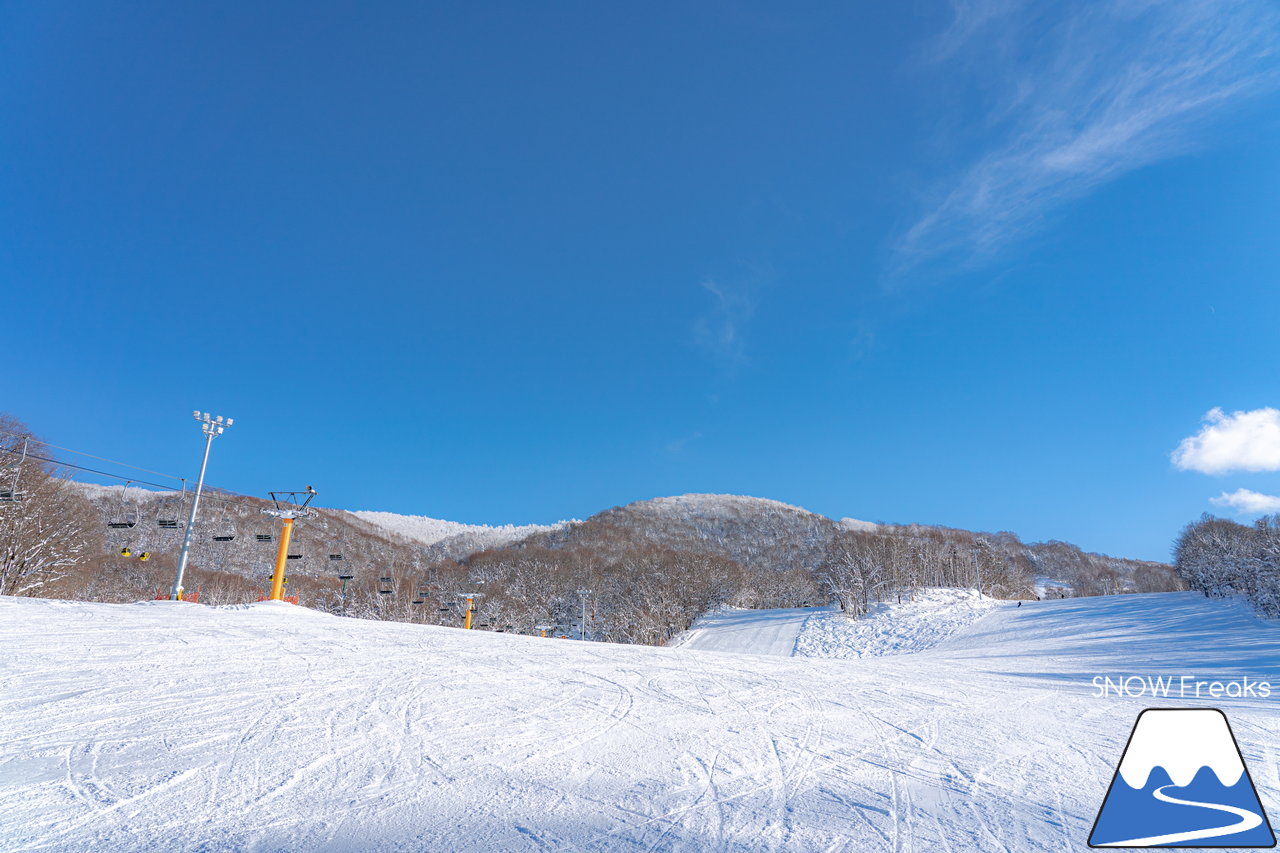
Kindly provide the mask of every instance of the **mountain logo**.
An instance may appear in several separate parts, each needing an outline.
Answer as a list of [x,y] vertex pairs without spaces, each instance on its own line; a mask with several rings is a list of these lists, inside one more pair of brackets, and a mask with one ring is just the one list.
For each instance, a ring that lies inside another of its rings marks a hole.
[[1201,847],[1268,848],[1276,846],[1276,839],[1225,715],[1217,709],[1146,709],[1139,714],[1089,838],[1089,847]]

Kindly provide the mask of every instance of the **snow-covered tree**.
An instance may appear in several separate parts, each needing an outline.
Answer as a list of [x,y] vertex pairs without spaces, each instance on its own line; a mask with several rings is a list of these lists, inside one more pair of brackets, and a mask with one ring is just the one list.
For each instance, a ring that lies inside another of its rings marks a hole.
[[102,548],[96,533],[96,515],[82,493],[60,475],[45,446],[16,418],[0,413],[0,476],[4,493],[0,506],[0,595],[26,595],[47,591]]

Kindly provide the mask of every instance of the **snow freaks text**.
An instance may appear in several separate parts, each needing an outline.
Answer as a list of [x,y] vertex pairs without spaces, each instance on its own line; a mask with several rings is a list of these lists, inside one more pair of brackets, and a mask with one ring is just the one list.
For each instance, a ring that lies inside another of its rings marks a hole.
[[1141,697],[1197,699],[1244,698],[1270,698],[1273,692],[1272,682],[1245,677],[1231,680],[1209,680],[1188,675],[1176,676],[1132,675],[1094,676],[1091,680],[1096,698],[1116,697],[1131,698]]

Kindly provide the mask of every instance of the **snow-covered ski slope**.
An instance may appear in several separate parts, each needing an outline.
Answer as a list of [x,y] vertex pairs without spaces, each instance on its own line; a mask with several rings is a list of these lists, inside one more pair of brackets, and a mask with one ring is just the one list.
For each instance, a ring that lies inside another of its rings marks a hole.
[[1203,679],[1280,678],[1280,628],[1258,622],[1243,607],[1181,593],[1040,602],[996,609],[927,651],[851,661],[619,646],[342,619],[278,604],[222,610],[181,603],[110,605],[0,598],[0,847],[7,851],[367,851],[534,851],[898,850],[903,851],[1080,850],[1140,709],[1214,704],[1226,710],[1265,807],[1280,813],[1278,698],[1203,701],[1097,698],[1089,679],[1100,674],[1189,674]]
[[786,656],[854,658],[912,653],[935,647],[996,608],[1015,605],[978,595],[975,591],[951,589],[928,589],[903,602],[874,603],[864,618],[849,619],[834,606],[762,610],[726,608],[702,616],[687,630],[668,645],[686,649]]
[[689,630],[673,640],[669,646],[687,649],[784,656],[793,656],[802,630],[816,610],[807,608],[756,610],[728,608],[701,616]]

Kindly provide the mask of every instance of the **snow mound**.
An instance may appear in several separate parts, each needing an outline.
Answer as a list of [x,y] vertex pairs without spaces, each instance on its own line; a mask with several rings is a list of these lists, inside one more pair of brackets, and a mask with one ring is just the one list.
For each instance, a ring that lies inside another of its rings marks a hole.
[[913,601],[874,604],[866,617],[852,619],[839,612],[821,612],[811,615],[805,622],[796,641],[794,654],[803,657],[846,658],[879,657],[914,653],[935,647],[996,609],[1017,606],[1011,603],[978,596],[973,590],[929,589],[917,593]]
[[457,536],[466,536],[481,544],[481,549],[502,546],[534,534],[553,531],[564,527],[571,522],[563,521],[550,525],[474,525],[422,516],[406,515],[376,511],[353,511],[353,515],[386,531],[417,543],[429,546]]

